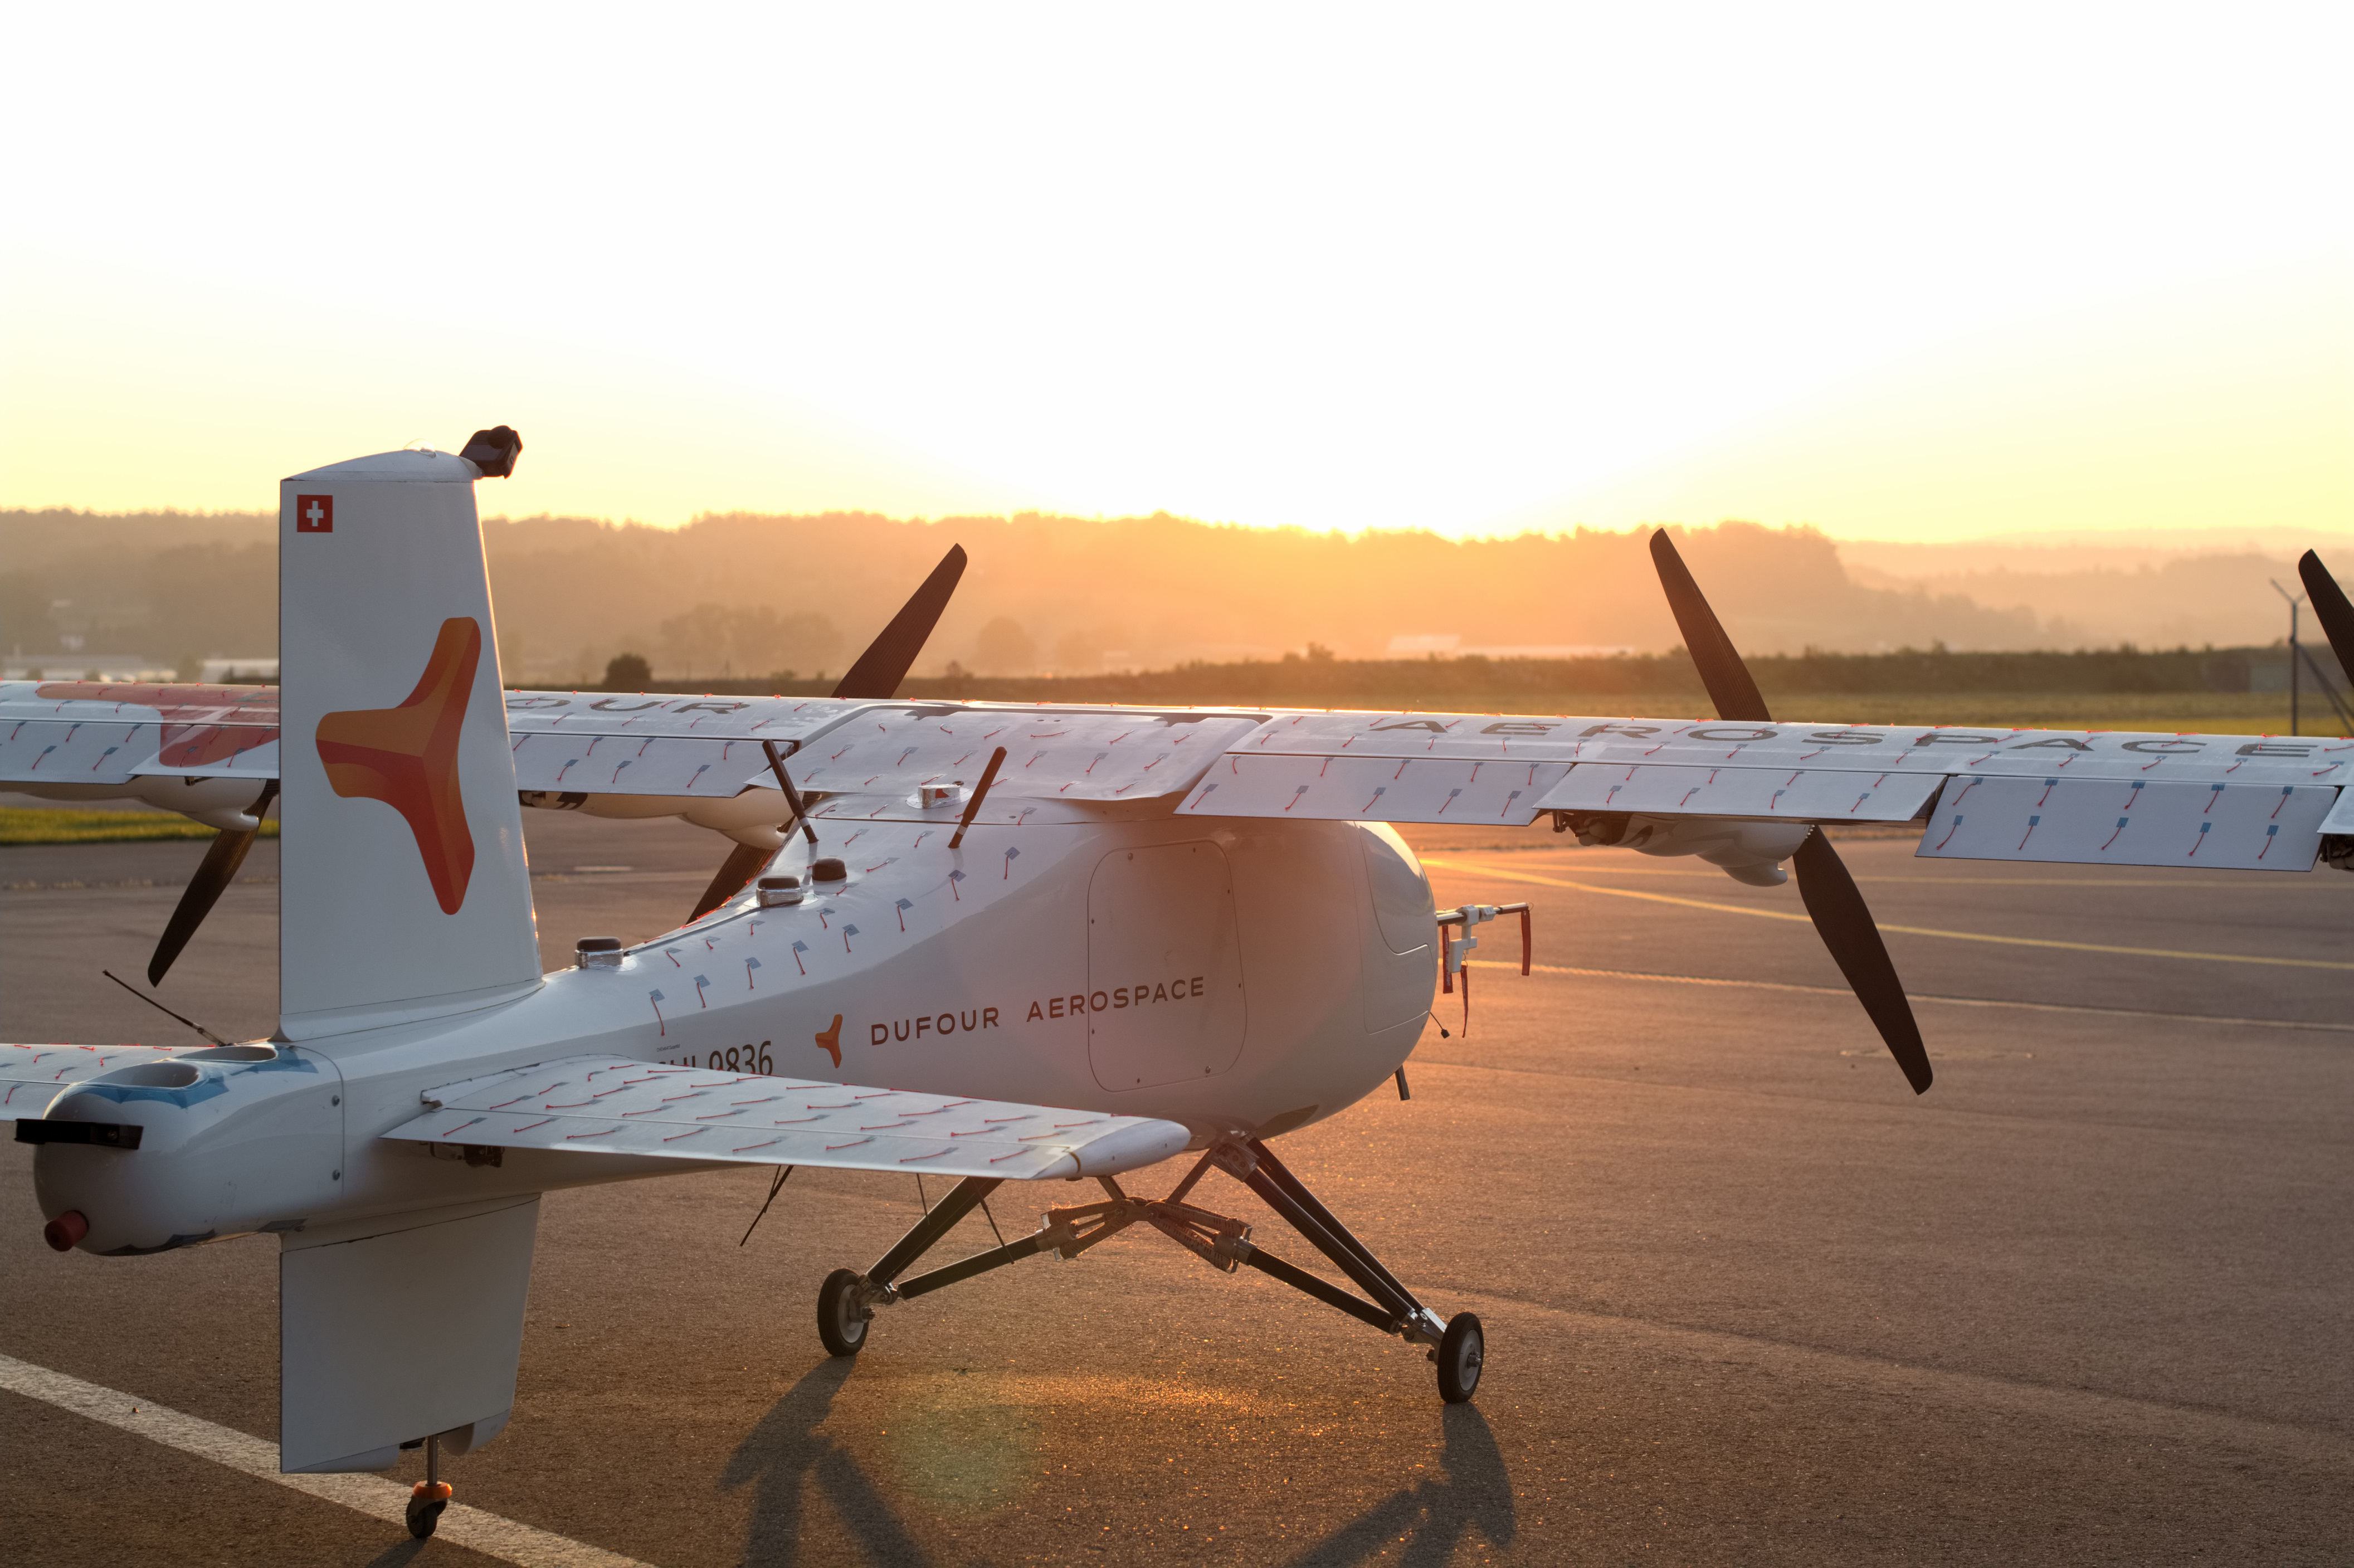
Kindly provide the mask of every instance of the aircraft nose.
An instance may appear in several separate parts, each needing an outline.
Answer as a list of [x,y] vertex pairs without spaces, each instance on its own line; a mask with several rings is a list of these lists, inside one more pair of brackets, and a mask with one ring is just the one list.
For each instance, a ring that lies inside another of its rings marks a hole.
[[43,1229],[44,1239],[52,1249],[61,1253],[71,1250],[88,1235],[90,1227],[86,1218],[79,1210],[69,1210],[48,1222]]

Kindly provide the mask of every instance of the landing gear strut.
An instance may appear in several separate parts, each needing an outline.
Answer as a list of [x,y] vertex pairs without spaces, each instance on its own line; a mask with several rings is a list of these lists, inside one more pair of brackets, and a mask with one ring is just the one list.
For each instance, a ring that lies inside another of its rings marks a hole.
[[407,1525],[411,1537],[421,1540],[430,1537],[436,1531],[440,1518],[448,1506],[453,1491],[451,1486],[439,1478],[439,1436],[429,1436],[425,1441],[427,1478],[414,1486],[406,1511]]
[[[1469,1402],[1478,1388],[1484,1361],[1484,1335],[1479,1318],[1469,1312],[1444,1320],[1424,1305],[1257,1139],[1223,1141],[1212,1147],[1166,1199],[1131,1199],[1110,1177],[1098,1178],[1108,1201],[1048,1211],[1038,1232],[897,1284],[898,1277],[1001,1183],[998,1178],[967,1177],[864,1274],[837,1269],[823,1283],[817,1304],[820,1336],[831,1354],[849,1357],[863,1350],[876,1307],[892,1305],[1045,1251],[1067,1260],[1133,1224],[1143,1221],[1225,1273],[1246,1265],[1376,1328],[1428,1349],[1444,1401]],[[1184,1200],[1214,1166],[1242,1182],[1356,1286],[1355,1294],[1276,1256],[1251,1242],[1248,1224],[1192,1205]]]

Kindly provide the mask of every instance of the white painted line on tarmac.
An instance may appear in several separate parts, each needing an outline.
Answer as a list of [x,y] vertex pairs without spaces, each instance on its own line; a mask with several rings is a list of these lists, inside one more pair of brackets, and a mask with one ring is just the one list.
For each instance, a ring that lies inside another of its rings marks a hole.
[[[405,1532],[409,1487],[378,1476],[364,1474],[281,1474],[276,1445],[143,1399],[0,1354],[0,1387],[273,1483],[323,1499],[399,1527]],[[435,1538],[528,1568],[648,1568],[638,1561],[452,1501],[440,1519]]]

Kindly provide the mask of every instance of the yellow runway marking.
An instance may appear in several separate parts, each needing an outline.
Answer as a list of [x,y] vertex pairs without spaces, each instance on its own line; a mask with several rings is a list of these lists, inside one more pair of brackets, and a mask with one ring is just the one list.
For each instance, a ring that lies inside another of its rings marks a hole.
[[[2213,961],[2346,971],[2354,969],[2354,962],[2147,948],[1882,924],[1880,930],[1939,938],[2179,960]],[[1809,916],[1629,889],[1612,888],[1468,862],[1425,858],[1423,864],[1510,881],[1756,917],[1812,924]]]
[[[1892,885],[2084,887],[2171,887],[2184,885],[2168,876],[2121,877],[2108,875],[2069,877],[1960,876],[1930,874],[1893,875],[1858,874],[1854,879],[1861,885]],[[2269,874],[2262,879],[2222,879],[2209,872],[2193,872],[2199,886],[2285,890],[2295,887],[2329,888],[2339,885],[2309,873],[2306,882],[2290,882],[2285,877],[2298,874]],[[1704,872],[1636,865],[1599,865],[1572,868],[1580,875],[1622,875],[1713,881],[1724,875],[1720,870]],[[1575,850],[1545,849],[1511,852],[1516,854],[1569,856],[1582,853]]]

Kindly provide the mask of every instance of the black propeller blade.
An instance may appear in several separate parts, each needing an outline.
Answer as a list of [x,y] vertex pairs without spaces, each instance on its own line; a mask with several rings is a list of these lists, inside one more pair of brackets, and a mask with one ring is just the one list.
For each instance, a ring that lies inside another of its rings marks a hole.
[[249,810],[258,825],[252,830],[220,830],[178,902],[157,945],[146,972],[151,987],[159,983],[236,875],[259,832],[260,821],[267,812],[280,789],[277,779],[269,780]]
[[2298,561],[2298,571],[2316,617],[2341,668],[2354,676],[2354,606],[2315,553],[2309,550]]
[[832,694],[838,698],[888,698],[895,695],[943,611],[965,568],[967,558],[960,546],[953,546],[911,598],[841,679]]
[[1801,899],[1829,951],[1916,1094],[1925,1093],[1934,1081],[1931,1064],[1906,995],[1875,922],[1850,874],[1819,828],[1804,841],[1792,859]]
[[1706,689],[1720,715],[1728,721],[1771,722],[1771,715],[1756,684],[1664,529],[1651,535],[1650,551],[1669,604]]
[[758,874],[776,852],[769,850],[738,843],[730,853],[699,899],[689,917],[689,924],[699,919],[737,894]]
[[[1819,933],[1916,1094],[1925,1092],[1933,1081],[1932,1066],[1908,1001],[1876,925],[1850,873],[1819,828],[1803,842],[1792,860],[1801,897]],[[1649,546],[1666,597],[1705,686],[1722,719],[1771,723],[1771,715],[1756,684],[1664,529],[1652,535]],[[2349,629],[2354,629],[2354,610],[2349,610]]]
[[[968,560],[960,546],[953,546],[897,613],[843,676],[831,694],[838,698],[887,699],[894,696],[920,652],[958,584]],[[738,845],[725,861],[688,919],[696,920],[744,889],[774,853]]]

